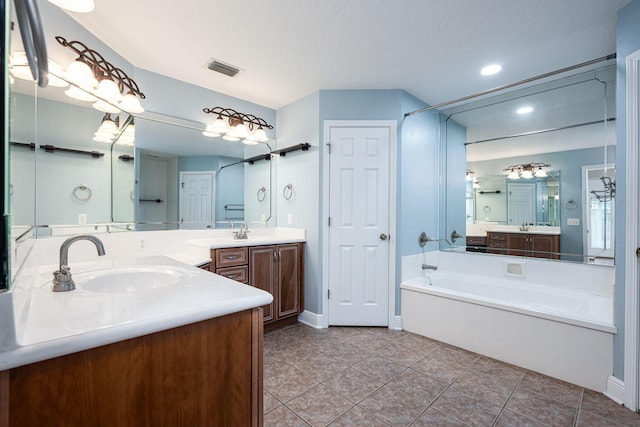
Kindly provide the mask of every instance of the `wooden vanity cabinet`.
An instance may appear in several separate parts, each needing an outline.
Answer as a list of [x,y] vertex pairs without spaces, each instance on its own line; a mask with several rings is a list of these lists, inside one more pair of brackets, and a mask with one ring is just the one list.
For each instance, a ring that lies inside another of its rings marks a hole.
[[211,250],[211,271],[242,283],[245,283],[271,293],[274,299],[272,303],[263,307],[265,328],[271,329],[297,321],[297,317],[304,309],[304,243],[289,243],[285,244],[215,249]]
[[303,263],[304,255],[303,244],[299,243],[249,247],[249,284],[271,293],[275,299],[270,305],[262,307],[264,311],[265,325],[270,324],[269,329],[297,321],[297,316],[304,308],[303,275]]
[[517,233],[493,232],[488,231],[487,234],[487,244],[489,253],[499,253],[514,256],[521,256],[552,259],[559,259],[560,243],[560,235],[535,234]]
[[261,308],[255,308],[35,363],[0,372],[0,427],[17,426],[262,426],[263,324]]

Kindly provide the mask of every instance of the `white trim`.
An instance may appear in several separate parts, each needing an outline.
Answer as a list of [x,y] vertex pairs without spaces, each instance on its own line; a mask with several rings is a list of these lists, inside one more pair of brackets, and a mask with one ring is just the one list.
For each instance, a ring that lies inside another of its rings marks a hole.
[[638,239],[639,204],[638,193],[638,164],[639,160],[638,145],[640,141],[640,130],[638,120],[640,112],[640,50],[626,57],[626,117],[627,121],[626,140],[626,216],[625,231],[626,235],[625,252],[625,317],[624,350],[624,404],[633,411],[638,411],[638,335],[639,331],[638,280],[638,259],[635,252],[639,244]]
[[[589,257],[592,256],[594,251],[590,251],[590,237],[589,235],[591,223],[590,218],[590,207],[591,203],[588,190],[589,188],[588,171],[596,169],[608,169],[615,170],[616,166],[615,163],[605,163],[607,164],[585,165],[582,166],[582,186],[581,190],[582,198],[582,210],[580,219],[581,223],[583,239],[583,254],[587,257],[582,259],[585,263]],[[601,251],[596,255],[601,256],[613,256],[615,244],[615,236],[613,236],[613,242],[612,247],[605,251]],[[612,219],[612,229],[615,230],[615,214]],[[615,201],[614,203],[614,213],[615,211]]]
[[393,323],[391,324],[389,328],[391,329],[398,330],[403,330],[403,327],[402,316],[395,316],[394,319]]
[[326,328],[323,314],[318,314],[305,310],[298,317],[298,322],[299,322],[312,327],[318,329]]
[[389,271],[388,275],[389,285],[389,305],[388,324],[391,329],[396,323],[395,307],[396,303],[396,293],[397,287],[395,275],[396,271],[396,199],[397,167],[396,163],[397,141],[397,121],[393,120],[324,120],[323,149],[322,213],[321,224],[321,229],[323,245],[322,251],[323,255],[322,267],[323,275],[322,291],[323,313],[323,327],[329,327],[329,303],[328,299],[329,279],[328,265],[329,261],[329,228],[327,222],[329,215],[329,185],[330,173],[327,147],[331,127],[382,127],[389,128],[389,236]]
[[610,376],[607,381],[606,389],[603,394],[621,406],[624,402],[625,390],[624,382],[617,378],[612,376]]

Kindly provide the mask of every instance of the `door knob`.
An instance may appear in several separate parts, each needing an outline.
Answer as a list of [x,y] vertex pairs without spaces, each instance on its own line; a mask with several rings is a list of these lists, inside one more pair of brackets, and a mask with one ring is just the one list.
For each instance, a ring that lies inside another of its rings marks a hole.
[[385,241],[383,240],[387,240],[388,236],[386,234],[382,233],[381,235],[380,233],[379,239]]

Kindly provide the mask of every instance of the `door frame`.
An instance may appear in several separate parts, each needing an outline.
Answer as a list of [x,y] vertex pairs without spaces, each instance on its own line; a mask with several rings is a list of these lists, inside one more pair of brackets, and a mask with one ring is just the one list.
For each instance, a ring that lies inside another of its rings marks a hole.
[[183,212],[183,190],[182,183],[185,175],[211,175],[212,179],[211,192],[211,212],[212,216],[211,221],[211,228],[215,228],[216,214],[216,171],[179,171],[178,192],[178,216],[179,228],[182,228],[182,223],[181,219],[184,217]]
[[640,134],[640,49],[626,57],[626,190],[625,259],[625,301],[624,364],[624,405],[637,412],[639,404],[639,393],[640,371],[638,366],[640,322],[639,307],[640,288],[638,265],[639,261],[635,251],[640,245],[640,231],[638,225],[640,218],[640,201],[638,196],[640,175],[638,170]]
[[393,120],[325,120],[323,128],[322,171],[322,215],[321,219],[322,249],[322,314],[319,326],[325,328],[329,327],[329,303],[328,299],[329,281],[329,231],[328,220],[329,216],[330,175],[329,136],[332,127],[370,128],[389,128],[389,237],[388,308],[388,328],[393,329],[401,329],[401,318],[395,314],[396,304],[396,293],[397,289],[396,278],[396,195],[397,169],[396,165],[397,143],[397,121]]
[[[581,190],[582,196],[582,203],[581,222],[583,241],[583,253],[587,258],[590,256],[589,252],[590,230],[591,226],[590,215],[590,199],[588,191],[587,193],[589,183],[588,178],[588,171],[596,169],[616,169],[615,163],[606,163],[608,164],[588,165],[583,165],[581,170],[582,178],[582,186]],[[610,251],[614,253],[615,243],[615,212],[613,218],[612,218],[614,226],[613,225],[614,234],[613,238],[614,244]]]

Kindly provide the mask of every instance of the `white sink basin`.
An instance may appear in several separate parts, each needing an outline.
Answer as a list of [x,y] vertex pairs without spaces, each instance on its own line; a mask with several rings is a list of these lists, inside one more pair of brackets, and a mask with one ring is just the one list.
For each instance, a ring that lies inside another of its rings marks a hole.
[[176,285],[195,273],[187,269],[173,266],[147,265],[138,265],[136,266],[118,267],[107,269],[72,274],[77,288],[93,292],[106,293],[134,293],[147,292]]

